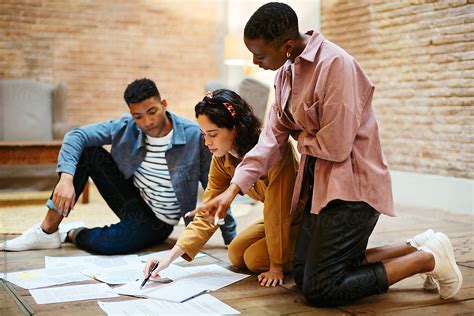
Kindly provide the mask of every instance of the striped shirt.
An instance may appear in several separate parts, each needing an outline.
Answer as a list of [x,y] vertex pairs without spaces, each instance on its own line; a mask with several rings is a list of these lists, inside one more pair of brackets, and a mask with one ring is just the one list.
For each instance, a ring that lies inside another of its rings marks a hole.
[[146,136],[146,155],[139,168],[135,171],[133,180],[135,185],[139,190],[142,197],[154,212],[157,218],[171,225],[176,225],[180,218],[180,206],[170,180],[170,176],[165,156],[166,149],[170,143],[173,131],[167,135],[159,138]]

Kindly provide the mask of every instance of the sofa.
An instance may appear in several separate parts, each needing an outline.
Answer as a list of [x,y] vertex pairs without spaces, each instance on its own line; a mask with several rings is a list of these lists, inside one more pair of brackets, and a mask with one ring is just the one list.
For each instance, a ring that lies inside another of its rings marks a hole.
[[[57,84],[50,84],[31,79],[0,79],[0,142],[50,142],[54,140],[62,140],[66,132],[78,125],[68,121],[67,108],[67,85],[63,83]],[[10,165],[0,165],[0,191],[17,191],[49,190],[57,183],[56,164],[46,164],[44,165],[24,165],[20,166]]]

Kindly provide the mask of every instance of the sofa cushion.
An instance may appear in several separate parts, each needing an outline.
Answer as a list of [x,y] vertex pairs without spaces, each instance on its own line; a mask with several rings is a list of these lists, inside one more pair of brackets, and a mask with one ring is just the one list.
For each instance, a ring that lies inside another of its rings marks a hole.
[[0,124],[2,140],[9,141],[51,140],[53,135],[52,128],[52,94],[54,87],[53,85],[39,82],[34,80],[26,79],[2,79],[0,82]]

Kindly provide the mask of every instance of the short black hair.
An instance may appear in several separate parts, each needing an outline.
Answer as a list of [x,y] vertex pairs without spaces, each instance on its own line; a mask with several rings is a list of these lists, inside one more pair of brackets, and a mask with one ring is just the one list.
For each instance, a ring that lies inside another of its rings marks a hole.
[[296,13],[291,7],[286,4],[277,2],[270,2],[260,7],[249,19],[244,29],[244,37],[251,40],[260,38],[269,43],[278,47],[290,39],[295,39],[299,37],[298,20]]
[[[212,98],[207,96],[195,106],[195,115],[197,119],[199,115],[205,115],[214,124],[221,128],[225,128],[231,131],[234,126],[236,129],[236,135],[234,141],[235,148],[238,154],[242,157],[256,145],[261,131],[261,122],[254,113],[252,108],[245,100],[232,90],[224,89],[220,89],[213,92]],[[224,105],[228,102],[232,107],[233,112]]]
[[158,90],[155,84],[152,80],[145,78],[141,79],[138,79],[129,84],[125,90],[124,94],[124,98],[128,106],[132,103],[136,103],[141,102],[151,97],[157,97],[160,101],[160,95]]

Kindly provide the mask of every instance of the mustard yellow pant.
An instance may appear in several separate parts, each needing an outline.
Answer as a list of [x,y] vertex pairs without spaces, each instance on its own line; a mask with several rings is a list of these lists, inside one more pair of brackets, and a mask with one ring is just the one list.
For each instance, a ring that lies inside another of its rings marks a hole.
[[[228,256],[232,264],[243,269],[247,268],[249,270],[254,273],[264,272],[269,270],[270,264],[267,246],[263,219],[260,219],[246,228],[236,236],[230,244],[228,250]],[[288,272],[292,271],[293,266],[294,246],[294,242],[290,242],[291,246],[291,252],[290,259],[284,266],[284,272]],[[297,232],[297,227],[291,227],[290,235],[290,240],[295,240]]]

